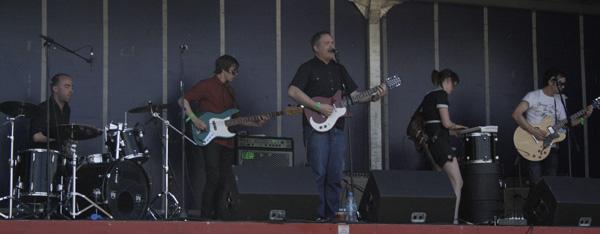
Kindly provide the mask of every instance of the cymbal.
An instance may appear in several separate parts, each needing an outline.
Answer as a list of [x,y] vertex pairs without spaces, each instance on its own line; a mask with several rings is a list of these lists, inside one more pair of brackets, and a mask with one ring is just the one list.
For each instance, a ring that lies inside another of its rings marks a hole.
[[76,140],[85,140],[94,138],[100,136],[103,132],[99,129],[88,125],[76,124],[63,124],[58,127],[59,135],[65,139]]
[[162,110],[167,108],[169,106],[166,104],[147,104],[147,105],[136,107],[133,108],[127,111],[130,113],[135,113],[154,112],[158,112]]
[[37,113],[39,109],[38,106],[33,104],[21,101],[6,101],[1,103],[0,104],[0,112],[1,112],[11,117],[15,117],[20,115],[24,115],[25,116],[30,117]]

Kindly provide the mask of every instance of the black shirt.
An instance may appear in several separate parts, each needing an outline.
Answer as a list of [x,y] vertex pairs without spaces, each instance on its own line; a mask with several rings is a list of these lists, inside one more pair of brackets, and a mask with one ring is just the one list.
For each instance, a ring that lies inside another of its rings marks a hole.
[[[47,127],[48,121],[46,121],[47,113],[47,101],[43,102],[38,105],[40,111],[32,118],[31,131],[32,138],[34,134],[40,132],[46,136],[48,136],[57,140],[50,143],[50,148],[56,150],[60,150],[60,148],[66,139],[64,137],[58,136],[58,126],[64,124],[69,124],[70,120],[70,112],[71,112],[69,104],[65,103],[61,112],[60,108],[53,98],[50,98],[50,110],[49,114],[50,118],[50,136],[47,132]],[[33,148],[46,148],[46,143],[39,143],[33,142]]]
[[422,109],[424,117],[424,121],[426,122],[425,127],[428,135],[431,136],[437,131],[442,128],[447,131],[449,130],[442,127],[440,114],[439,113],[439,108],[449,108],[448,94],[442,89],[438,89],[430,92],[424,97],[422,104]]
[[[342,96],[346,96],[353,92],[357,89],[357,86],[349,75],[344,66],[333,60],[326,64],[321,60],[314,56],[312,59],[306,62],[299,67],[290,85],[293,85],[297,87],[310,97],[332,97],[338,90],[342,90]],[[335,127],[343,129],[344,123],[343,118],[339,118]],[[303,118],[303,124],[308,125],[306,118]]]

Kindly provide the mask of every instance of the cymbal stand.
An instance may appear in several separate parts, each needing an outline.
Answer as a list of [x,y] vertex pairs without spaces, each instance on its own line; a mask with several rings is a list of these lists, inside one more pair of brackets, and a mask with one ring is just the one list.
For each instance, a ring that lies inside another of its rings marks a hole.
[[164,154],[163,161],[163,176],[164,178],[163,191],[155,196],[150,203],[147,211],[151,214],[154,219],[158,219],[157,212],[151,209],[152,205],[156,201],[162,196],[163,202],[162,206],[164,213],[163,219],[166,220],[169,218],[169,214],[168,210],[169,204],[169,197],[174,201],[175,212],[174,210],[173,215],[181,212],[181,206],[179,206],[179,202],[173,194],[169,192],[169,182],[168,178],[169,170],[169,128],[175,131],[196,146],[196,143],[184,134],[179,130],[170,124],[170,122],[159,115],[159,113],[154,111],[153,108],[150,108],[151,113],[154,118],[161,120],[163,127]]
[[[96,208],[97,209],[108,217],[108,218],[113,219],[112,215],[97,204],[86,196],[82,194],[77,192],[76,187],[76,183],[77,175],[76,177],[77,161],[78,159],[76,151],[76,142],[70,145],[71,162],[70,162],[72,170],[71,190],[69,193],[71,197],[71,210],[68,214],[74,219],[79,215],[88,210],[92,208]],[[76,200],[77,197],[80,197],[87,201],[90,205],[82,209],[77,211]]]
[[14,155],[14,125],[15,125],[14,121],[20,117],[24,116],[23,115],[19,115],[15,117],[7,117],[7,119],[10,123],[11,127],[11,133],[8,137],[10,140],[10,154],[9,165],[10,169],[9,172],[10,176],[9,185],[9,195],[4,197],[0,198],[0,202],[1,201],[8,199],[9,201],[9,211],[8,215],[5,214],[0,212],[0,217],[4,218],[5,219],[12,219],[13,217],[13,212],[14,190],[13,186],[14,174],[14,169],[16,162],[15,164]]

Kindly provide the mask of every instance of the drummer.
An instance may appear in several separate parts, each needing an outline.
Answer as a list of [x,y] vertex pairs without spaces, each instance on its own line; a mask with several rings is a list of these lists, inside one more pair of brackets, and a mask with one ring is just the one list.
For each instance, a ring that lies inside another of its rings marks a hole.
[[[49,99],[39,104],[39,112],[33,116],[32,121],[31,128],[33,144],[33,148],[46,148],[48,140],[50,141],[50,149],[61,151],[61,147],[64,143],[65,137],[61,137],[58,133],[58,126],[62,124],[68,124],[70,120],[70,109],[69,102],[73,93],[73,83],[71,75],[60,73],[55,75],[51,79],[51,91],[52,93]],[[48,138],[47,130],[48,126],[47,115],[47,107],[49,107],[49,126],[51,138]]]

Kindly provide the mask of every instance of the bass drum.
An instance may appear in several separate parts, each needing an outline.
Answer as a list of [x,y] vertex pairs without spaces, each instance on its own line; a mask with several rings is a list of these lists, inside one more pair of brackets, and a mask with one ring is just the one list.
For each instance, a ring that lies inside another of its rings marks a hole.
[[[86,164],[81,166],[77,171],[77,186],[76,191],[86,196],[108,211],[115,219],[124,219],[126,220],[139,219],[143,217],[147,209],[149,193],[149,181],[146,173],[143,168],[134,161],[125,160],[106,163]],[[91,209],[84,217],[88,217],[95,209]],[[80,207],[84,207],[87,205],[81,202]]]

